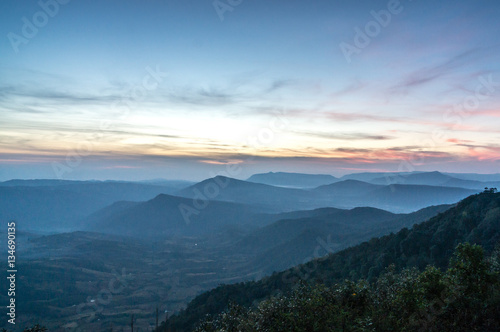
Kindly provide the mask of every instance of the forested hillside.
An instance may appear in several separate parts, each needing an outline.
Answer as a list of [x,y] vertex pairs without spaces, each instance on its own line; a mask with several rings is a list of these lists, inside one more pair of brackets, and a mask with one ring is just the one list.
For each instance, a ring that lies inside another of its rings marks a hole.
[[[373,284],[382,283],[385,277],[381,277],[390,265],[392,274],[401,280],[407,280],[406,274],[414,274],[414,280],[426,280],[435,283],[435,287],[446,287],[441,284],[447,282],[446,288],[464,287],[468,290],[463,294],[468,300],[472,293],[468,293],[474,284],[454,284],[450,278],[466,278],[466,273],[458,277],[454,269],[470,267],[471,272],[480,274],[478,281],[485,282],[495,290],[477,295],[488,296],[488,301],[497,301],[498,283],[482,280],[486,275],[493,276],[495,267],[491,265],[485,267],[480,251],[477,247],[461,247],[451,265],[449,263],[455,250],[460,243],[467,242],[482,246],[486,255],[490,255],[500,239],[500,194],[484,193],[468,197],[452,208],[410,229],[404,229],[395,234],[373,239],[359,245],[328,256],[273,275],[256,282],[241,283],[233,285],[223,285],[194,299],[184,311],[168,320],[165,326],[172,331],[191,331],[207,315],[218,315],[232,303],[232,307],[242,311],[247,307],[274,296],[282,294],[292,294],[285,298],[293,298],[295,293],[290,293],[302,284],[312,285],[311,296],[319,292],[321,299],[333,290],[329,289],[346,279],[356,282],[361,279]],[[362,292],[358,283],[352,283],[352,294]],[[421,275],[414,271],[398,272],[410,268],[428,272]],[[427,292],[438,291],[428,287]],[[357,297],[352,301],[358,301],[364,297]],[[440,272],[447,268],[452,268],[447,272]],[[473,302],[482,300],[474,297]],[[473,312],[478,307],[470,307]],[[494,306],[488,309],[497,310]],[[366,283],[366,293],[369,287]],[[466,309],[464,314],[470,314]],[[436,269],[428,268],[433,265]],[[328,287],[324,291],[321,287]]]
[[195,331],[199,332],[222,331],[371,331],[498,331],[500,327],[500,249],[496,249],[493,256],[486,260],[482,246],[465,243],[458,246],[445,272],[429,265],[422,273],[415,268],[406,268],[400,272],[396,272],[393,264],[371,284],[363,280],[355,282],[347,280],[329,287],[319,284],[314,285],[301,282],[289,293],[272,297],[262,302],[256,307],[248,309],[233,303],[229,304],[228,309],[215,317],[207,316]]

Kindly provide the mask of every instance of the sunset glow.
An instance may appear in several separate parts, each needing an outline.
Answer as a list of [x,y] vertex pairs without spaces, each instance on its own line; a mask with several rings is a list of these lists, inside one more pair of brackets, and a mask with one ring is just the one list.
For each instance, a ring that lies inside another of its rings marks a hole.
[[[36,1],[1,3],[0,29],[4,33],[0,43],[0,181],[12,178],[117,179],[175,178],[202,179],[223,170],[226,164],[241,164],[243,177],[259,171],[287,170],[338,175],[358,171],[399,171],[404,163],[418,170],[438,170],[489,173],[498,172],[500,161],[500,77],[498,21],[500,6],[494,1],[409,1],[374,1],[352,2],[244,1],[220,17],[210,1],[87,2],[71,1],[59,7],[57,12],[30,39],[23,35],[23,17],[30,19],[42,9]],[[392,9],[391,18],[376,24],[380,12]],[[347,54],[342,46],[349,44],[357,50]],[[276,16],[288,24],[274,25]],[[54,165],[64,166],[64,171],[54,169]]]

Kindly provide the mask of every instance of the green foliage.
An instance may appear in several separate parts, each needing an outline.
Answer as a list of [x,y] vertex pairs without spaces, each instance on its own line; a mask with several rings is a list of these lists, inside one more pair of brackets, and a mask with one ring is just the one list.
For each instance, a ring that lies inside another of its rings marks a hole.
[[26,328],[23,332],[43,332],[48,331],[48,329],[44,327],[39,325],[40,324],[36,324],[36,325],[30,328]]
[[[459,305],[453,302],[451,295],[462,290],[466,300],[470,300],[471,292],[478,287],[472,281],[491,282],[484,274],[484,266],[477,263],[486,264],[480,257],[477,248],[459,247],[456,256],[452,256],[457,245],[464,242],[481,245],[485,253],[490,254],[500,240],[500,194],[490,193],[482,193],[465,199],[449,210],[409,229],[404,228],[397,233],[377,238],[334,254],[267,277],[259,281],[222,286],[201,295],[193,300],[184,311],[170,318],[165,325],[174,331],[188,331],[208,313],[214,317],[226,308],[230,300],[247,308],[276,294],[288,294],[301,280],[311,284],[323,284],[327,287],[333,288],[345,279],[354,280],[365,279],[372,285],[379,285],[381,293],[387,292],[387,300],[376,298],[372,300],[383,301],[386,309],[394,308],[394,318],[380,310],[380,316],[399,326],[396,318],[410,313],[413,320],[418,321],[430,311],[433,318],[442,320],[445,313],[452,314],[451,307]],[[499,270],[500,248],[489,261],[489,274]],[[432,315],[433,309],[451,306],[448,310],[436,316]],[[477,272],[471,279],[466,279],[466,272],[471,269]],[[398,299],[387,290],[389,285],[398,291]],[[382,330],[383,321],[378,323],[377,316],[372,316],[372,327],[379,323]],[[471,302],[471,311],[478,306]],[[391,278],[395,278],[399,281],[394,284]],[[462,257],[467,257],[465,266]],[[450,266],[453,270],[444,272]],[[477,293],[476,297],[485,293]],[[420,275],[417,271],[423,271]],[[418,284],[419,288],[413,287]]]
[[422,273],[415,268],[405,269],[398,273],[392,264],[372,284],[362,280],[355,283],[348,280],[330,287],[319,284],[312,285],[301,282],[289,294],[272,297],[259,303],[256,307],[249,309],[233,304],[223,313],[215,317],[209,317],[202,322],[196,331],[224,332],[241,331],[300,332],[315,331],[500,331],[500,278],[492,259],[485,259],[483,250],[480,246],[464,243],[457,246],[448,268],[445,272],[429,265]]
[[[45,332],[49,330],[45,327],[38,324],[37,324],[32,327],[28,327],[23,330],[23,332]],[[1,332],[7,332],[9,331],[4,328],[3,327],[0,331]]]

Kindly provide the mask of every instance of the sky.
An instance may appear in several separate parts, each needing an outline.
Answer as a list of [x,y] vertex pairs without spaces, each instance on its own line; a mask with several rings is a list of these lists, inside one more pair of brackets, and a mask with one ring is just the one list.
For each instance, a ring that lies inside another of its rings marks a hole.
[[406,0],[398,1],[282,0],[198,0],[138,1],[57,0],[23,1],[8,0],[0,2],[0,180],[37,178],[138,180],[155,178],[200,180],[219,174],[242,179],[259,172],[284,171],[339,175],[370,171],[429,171],[495,173],[500,171],[500,2],[491,0],[442,1]]

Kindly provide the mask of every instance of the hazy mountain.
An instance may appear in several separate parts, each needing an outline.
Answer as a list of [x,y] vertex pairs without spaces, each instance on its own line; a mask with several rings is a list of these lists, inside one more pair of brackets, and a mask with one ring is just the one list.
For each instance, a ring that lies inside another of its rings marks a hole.
[[345,180],[332,184],[318,187],[312,191],[319,195],[323,196],[323,200],[338,207],[349,208],[364,206],[368,206],[399,213],[407,213],[419,210],[431,205],[450,204],[457,202],[471,194],[479,191],[461,188],[454,188],[442,186],[410,185],[378,185],[356,180]]
[[[383,177],[393,177],[404,176],[409,175],[413,173],[419,173],[417,172],[363,172],[361,173],[357,173],[347,174],[341,177],[340,180],[356,180],[360,181],[369,182],[373,181],[375,179]],[[382,183],[385,185],[388,183]]]
[[[466,186],[460,185],[446,185],[449,186],[453,186],[477,189],[481,189],[480,187],[476,187],[480,182],[491,183],[500,181],[500,173],[492,174],[460,173],[427,172],[416,171],[414,172],[371,172],[347,174],[341,177],[340,180],[345,180],[350,179],[384,185],[393,184],[417,184],[432,185],[436,186],[443,185],[448,181],[456,179],[462,180],[473,181],[475,182],[462,182],[462,184],[466,184]],[[469,186],[474,183],[473,187]]]
[[274,271],[279,271],[321,256],[332,253],[367,240],[373,237],[387,234],[426,220],[433,216],[450,208],[450,205],[441,205],[426,208],[410,214],[396,214],[375,208],[361,207],[350,210],[332,209],[322,209],[322,213],[315,216],[293,219],[280,220],[253,232],[234,245],[236,250],[250,252],[259,255],[248,264],[253,269],[259,270],[266,275]]
[[[291,212],[287,216],[276,221],[251,233],[236,244],[237,250],[255,253],[265,251],[273,247],[289,241],[293,239],[305,230],[317,228],[327,228],[329,224],[334,222],[333,217],[347,212],[347,210],[332,208],[326,208],[309,211],[309,216],[302,213]],[[315,212],[314,215],[310,212]]]
[[171,194],[175,192],[184,197],[191,198],[191,205],[203,205],[205,201],[214,200],[238,203],[257,207],[259,212],[277,213],[282,212],[313,209],[323,207],[335,207],[350,208],[358,206],[370,206],[394,212],[411,212],[430,205],[453,203],[474,192],[457,188],[413,186],[407,187],[396,185],[377,187],[371,184],[351,180],[338,182],[311,190],[285,188],[221,177],[215,177],[201,182],[179,191],[179,186],[184,186],[185,182],[173,183],[174,187],[127,182],[119,182],[40,180],[16,180],[4,182],[0,187],[0,219],[5,220],[15,219],[19,221],[22,228],[37,231],[67,231],[80,229],[81,220],[93,213],[118,201],[145,201],[153,198],[160,194]]
[[235,202],[247,204],[256,205],[266,209],[270,212],[281,212],[322,207],[330,205],[321,200],[321,196],[316,195],[306,190],[300,189],[284,188],[234,179],[221,176],[205,180],[176,193],[177,195],[194,199],[211,199],[230,202]]
[[470,195],[479,192],[474,190],[459,188],[418,185],[404,185],[394,184],[396,185],[384,186],[373,191],[359,198],[363,202],[369,202],[368,205],[395,212],[409,212],[418,210],[427,206],[441,204],[453,204]]
[[314,191],[332,197],[358,196],[365,195],[383,186],[376,185],[369,183],[361,181],[355,180],[346,180],[338,182],[332,184],[321,186],[314,189]]
[[205,199],[212,197],[217,200],[255,205],[264,208],[273,213],[284,211],[315,209],[321,207],[333,207],[346,209],[365,206],[373,207],[397,213],[406,213],[413,212],[431,205],[450,204],[455,203],[471,194],[479,192],[476,190],[438,186],[410,185],[378,185],[356,180],[346,180],[323,186],[310,190],[285,188],[255,183],[223,177],[218,177],[206,180],[178,192],[177,195],[196,199]]
[[34,179],[28,180],[14,179],[9,181],[0,182],[0,186],[12,187],[19,186],[28,187],[59,186],[75,184],[81,184],[85,183],[98,182],[96,181],[79,181],[69,180],[47,179]]
[[486,182],[495,182],[500,181],[500,173],[488,174],[466,173],[444,173],[444,174],[460,179],[477,181]]
[[192,181],[178,180],[154,179],[149,179],[151,180],[136,181],[139,183],[147,184],[151,185],[164,186],[174,189],[180,190],[192,185],[196,183]]
[[[85,181],[81,182],[52,180],[16,180],[7,182],[8,184],[0,187],[0,220],[17,220],[20,228],[38,231],[68,231],[80,228],[80,220],[101,209],[117,201],[143,201],[153,198],[159,194],[172,192],[178,189],[169,187],[127,182],[103,182]],[[26,186],[20,186],[16,184],[29,184]]]
[[[88,297],[97,294],[111,278],[113,269],[130,268],[138,281],[105,309],[107,313],[93,322],[98,330],[110,322],[122,323],[131,317],[115,314],[139,309],[144,320],[151,319],[155,308],[136,307],[142,303],[161,302],[178,309],[197,294],[220,284],[250,280],[333,251],[337,251],[377,235],[387,234],[421,221],[441,211],[443,207],[433,207],[414,213],[402,215],[393,211],[413,211],[428,205],[456,201],[474,191],[436,186],[402,185],[382,186],[354,180],[339,181],[309,190],[286,188],[220,177],[215,177],[181,190],[187,197],[173,196],[164,192],[175,192],[186,183],[172,183],[173,187],[141,183],[85,181],[32,180],[8,181],[0,186],[0,218],[7,221],[11,214],[18,221],[19,237],[19,253],[24,260],[23,270],[29,283],[23,281],[19,286],[27,289],[20,297],[25,305],[22,311],[30,314],[29,320],[45,317],[55,326],[63,319],[75,319],[75,306],[86,302]],[[83,228],[94,233],[80,232],[42,237],[26,233],[24,229],[56,231]],[[343,211],[339,206],[359,207]],[[65,298],[56,300],[61,293]]]
[[434,172],[429,172],[413,173],[404,175],[396,174],[398,175],[391,174],[373,179],[369,182],[376,184],[386,185],[395,184],[422,185],[426,185],[439,186],[453,179],[451,176],[446,175],[436,171]]
[[323,258],[274,274],[259,281],[229,285],[223,285],[194,299],[185,310],[167,320],[167,327],[189,332],[207,314],[216,314],[225,309],[230,301],[245,306],[249,306],[272,295],[290,291],[302,280],[330,285],[348,278],[354,280],[361,278],[375,279],[389,264],[395,264],[396,269],[407,267],[417,267],[421,269],[430,264],[440,267],[446,267],[457,243],[468,242],[482,245],[487,252],[491,252],[493,248],[500,240],[500,194],[479,194],[466,198],[456,206],[438,215],[423,223],[415,225],[410,231],[406,227],[397,233],[374,239]]
[[123,213],[128,209],[137,206],[143,202],[118,201],[95,212],[89,215],[81,221],[81,229],[95,229],[94,225],[100,224],[105,220],[107,220]]
[[478,181],[474,180],[457,178],[440,172],[424,172],[420,173],[415,173],[404,175],[392,175],[376,178],[370,181],[371,183],[384,185],[391,184],[427,185],[437,186],[456,187],[480,190],[486,187],[492,187],[499,186],[500,182],[496,182],[491,180],[487,181]]
[[248,178],[247,181],[252,182],[271,185],[275,186],[295,188],[314,188],[319,186],[336,182],[339,180],[335,177],[330,175],[318,174],[289,173],[283,172],[269,172],[267,173],[255,174]]
[[491,187],[500,188],[500,182],[498,181],[489,181],[487,182],[471,180],[467,180],[455,178],[453,178],[443,184],[443,186],[455,187],[459,187],[473,189],[481,190],[485,188],[486,187],[490,188]]
[[134,204],[122,203],[107,208],[91,216],[86,220],[87,230],[106,233],[146,238],[167,238],[175,236],[212,236],[232,228],[244,227],[255,228],[252,223],[258,213],[262,213],[262,210],[252,206],[235,203],[216,201],[205,201],[198,206],[192,199],[162,194],[149,201]]

